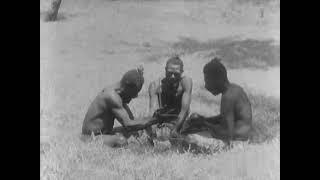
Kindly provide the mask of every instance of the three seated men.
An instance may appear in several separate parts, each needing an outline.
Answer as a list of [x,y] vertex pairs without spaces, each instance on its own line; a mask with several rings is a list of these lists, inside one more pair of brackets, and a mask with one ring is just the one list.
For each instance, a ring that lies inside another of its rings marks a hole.
[[[153,146],[153,139],[157,137],[155,131],[157,127],[152,125],[165,123],[171,132],[169,136],[173,139],[177,137],[181,137],[187,139],[188,134],[196,133],[204,130],[209,131],[213,138],[221,139],[228,144],[234,140],[248,140],[252,127],[252,112],[250,102],[245,92],[239,85],[229,82],[226,69],[219,58],[215,58],[206,64],[203,69],[205,88],[212,94],[216,96],[222,93],[220,109],[220,114],[213,117],[207,117],[194,113],[187,119],[190,111],[192,88],[192,78],[183,75],[183,61],[178,57],[172,57],[167,61],[165,69],[165,77],[156,80],[150,83],[149,88],[149,116],[135,120],[127,104],[133,99],[137,97],[144,83],[143,72],[142,68],[129,71],[122,77],[121,81],[112,86],[105,88],[99,93],[90,106],[84,120],[82,130],[82,134],[87,135],[99,135],[103,136],[105,144],[112,147],[122,146],[127,143],[125,135],[129,132],[145,129],[149,137],[148,140]],[[122,135],[114,132],[114,119],[117,119],[123,127]]]

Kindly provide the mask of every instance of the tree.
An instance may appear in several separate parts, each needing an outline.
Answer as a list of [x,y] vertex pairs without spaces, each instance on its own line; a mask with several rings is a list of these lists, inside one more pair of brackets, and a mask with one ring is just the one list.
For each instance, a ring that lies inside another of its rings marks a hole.
[[45,21],[55,21],[57,19],[58,11],[60,7],[61,1],[63,0],[51,0],[49,9],[48,10],[45,15],[44,20]]

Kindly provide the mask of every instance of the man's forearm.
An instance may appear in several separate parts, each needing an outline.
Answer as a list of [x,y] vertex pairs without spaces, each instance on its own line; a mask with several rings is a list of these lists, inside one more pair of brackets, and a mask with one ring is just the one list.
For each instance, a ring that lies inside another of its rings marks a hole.
[[202,117],[203,121],[214,124],[216,123],[220,123],[221,121],[222,115],[219,114],[219,115],[214,116],[210,117],[206,117],[202,116],[201,119]]
[[[137,120],[127,123],[123,126],[113,128],[113,132],[117,132],[130,131],[138,131],[146,128],[153,125],[154,124],[158,123],[158,119],[150,117],[148,117],[146,118]],[[148,119],[150,120],[147,120]]]
[[128,105],[126,104],[123,105],[123,106],[125,110],[126,110],[128,114],[130,119],[133,120],[134,120],[134,118],[133,114],[130,109]]
[[226,121],[228,122],[228,136],[229,134],[228,138],[230,138],[227,140],[232,141],[233,140],[234,130],[234,122],[231,120]]
[[149,111],[148,115],[151,116],[153,116],[154,112],[157,110],[156,106],[151,106],[150,108],[149,106]]
[[181,129],[184,122],[187,116],[187,112],[183,112],[179,114],[177,121],[176,129],[179,130]]

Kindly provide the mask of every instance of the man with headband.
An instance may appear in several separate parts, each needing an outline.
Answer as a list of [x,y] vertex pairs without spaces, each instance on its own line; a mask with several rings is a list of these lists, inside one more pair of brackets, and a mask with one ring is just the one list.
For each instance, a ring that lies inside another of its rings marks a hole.
[[143,74],[143,69],[142,67],[129,71],[125,73],[120,82],[117,83],[109,87],[104,88],[96,97],[91,104],[85,116],[82,128],[82,134],[86,136],[83,137],[89,137],[86,135],[101,135],[105,144],[112,147],[117,147],[122,146],[127,144],[126,138],[121,134],[114,132],[114,120],[117,119],[125,130],[129,130],[133,128],[138,128],[143,129],[150,121],[139,119],[134,119],[133,115],[128,106],[128,103],[134,98],[136,98],[143,85],[144,81]]
[[[165,118],[164,115],[171,115],[172,120],[171,123],[165,123],[170,130],[173,137],[178,135],[189,112],[191,100],[192,86],[192,79],[186,76],[182,76],[183,70],[183,63],[181,59],[177,56],[169,59],[166,64],[165,71],[165,77],[154,81],[149,85],[149,115],[153,115],[153,117],[160,118]],[[153,140],[156,136],[155,127],[147,129],[148,139],[152,146],[153,144]]]
[[205,88],[211,93],[216,96],[222,93],[221,100],[220,114],[216,116],[212,117],[205,117],[195,113],[190,116],[186,123],[190,127],[183,130],[182,134],[189,134],[195,130],[206,129],[210,131],[211,135],[215,138],[223,140],[229,145],[232,140],[248,140],[249,138],[252,127],[252,114],[251,105],[249,100],[244,90],[239,86],[233,83],[230,83],[227,76],[227,72],[225,66],[221,63],[219,58],[215,58],[205,65],[203,69],[205,84]]

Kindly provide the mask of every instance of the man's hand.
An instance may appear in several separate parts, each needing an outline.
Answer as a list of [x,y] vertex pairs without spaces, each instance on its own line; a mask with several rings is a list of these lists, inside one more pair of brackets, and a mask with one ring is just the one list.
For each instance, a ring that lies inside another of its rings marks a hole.
[[196,119],[202,117],[200,114],[196,113],[192,113],[189,118],[190,119]]
[[163,112],[163,109],[158,109],[154,112],[152,117],[158,118]]
[[192,113],[189,118],[189,122],[191,126],[192,125],[202,124],[204,120],[204,117],[197,113]]
[[181,84],[183,88],[184,91],[182,95],[181,105],[181,109],[179,114],[177,118],[176,131],[179,132],[183,125],[188,115],[188,114],[190,107],[191,100],[192,88],[192,79],[187,77],[182,79]]
[[136,138],[138,138],[140,135],[139,131],[134,131],[129,133],[131,137],[132,136]]
[[179,133],[177,129],[178,128],[174,128],[171,132],[170,136],[173,138],[175,138],[179,137],[180,134]]

